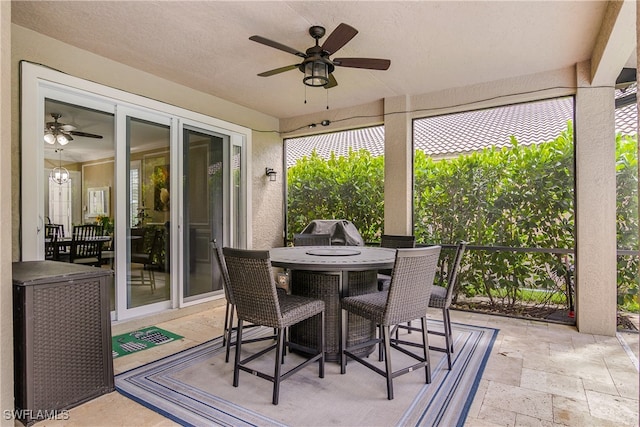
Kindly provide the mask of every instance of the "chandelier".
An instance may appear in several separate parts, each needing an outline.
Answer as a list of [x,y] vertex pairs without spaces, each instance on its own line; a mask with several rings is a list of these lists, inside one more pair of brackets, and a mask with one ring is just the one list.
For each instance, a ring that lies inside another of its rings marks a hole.
[[62,166],[61,153],[63,149],[57,149],[55,150],[59,155],[59,166],[53,168],[49,175],[49,180],[54,183],[61,185],[68,182],[70,179],[70,175],[68,170]]

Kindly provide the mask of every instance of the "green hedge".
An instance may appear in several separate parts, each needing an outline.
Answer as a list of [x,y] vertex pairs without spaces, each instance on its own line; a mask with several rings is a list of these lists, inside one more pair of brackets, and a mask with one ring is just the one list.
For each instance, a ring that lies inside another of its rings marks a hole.
[[[522,146],[513,138],[509,148],[488,148],[480,152],[444,160],[434,160],[418,149],[414,154],[414,233],[419,243],[454,243],[461,239],[477,245],[574,249],[574,202],[573,129],[570,121],[566,130],[555,140],[531,146]],[[313,219],[349,219],[355,224],[367,242],[378,241],[383,228],[384,186],[384,159],[363,150],[325,161],[316,154],[300,159],[288,171],[288,237],[301,230]],[[566,257],[551,254],[469,251],[461,277],[465,295],[485,295],[491,304],[516,305],[524,288],[546,291],[564,292],[566,267],[573,264],[572,256]],[[618,135],[616,139],[617,158],[618,248],[638,250],[637,138]],[[638,275],[638,256],[619,257],[618,293],[619,302],[637,310]]]
[[311,156],[299,159],[287,172],[288,198],[288,239],[292,241],[294,233],[298,233],[310,222],[315,219],[347,219],[352,221],[358,229],[365,241],[379,240],[383,225],[384,209],[383,179],[384,175],[384,156],[373,157],[366,149],[358,152],[350,151],[347,157],[337,157],[332,153],[331,158],[326,161],[313,152]]

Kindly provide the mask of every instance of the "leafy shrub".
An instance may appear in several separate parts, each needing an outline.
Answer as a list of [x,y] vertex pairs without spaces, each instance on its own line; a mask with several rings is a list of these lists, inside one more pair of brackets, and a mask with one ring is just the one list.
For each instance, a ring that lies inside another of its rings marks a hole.
[[292,241],[294,233],[299,233],[307,224],[316,219],[347,219],[353,222],[365,241],[374,241],[380,238],[383,223],[384,195],[384,156],[373,157],[366,149],[356,152],[350,150],[346,157],[332,155],[330,159],[325,161],[314,151],[311,156],[299,159],[296,164],[287,170],[288,198],[288,239]]

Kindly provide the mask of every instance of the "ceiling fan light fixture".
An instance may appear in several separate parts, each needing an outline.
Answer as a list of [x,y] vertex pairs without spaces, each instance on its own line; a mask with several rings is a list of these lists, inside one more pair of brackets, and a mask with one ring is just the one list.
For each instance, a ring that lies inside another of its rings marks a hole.
[[52,145],[53,144],[56,142],[56,138],[50,130],[47,130],[44,135],[44,141],[47,143]]
[[67,144],[69,141],[69,139],[63,134],[57,134],[55,138],[58,143],[63,146]]
[[326,85],[329,81],[329,67],[327,63],[320,59],[316,59],[318,60],[309,61],[304,64],[304,71],[305,75],[303,79],[303,83],[308,86],[317,87],[321,87]]

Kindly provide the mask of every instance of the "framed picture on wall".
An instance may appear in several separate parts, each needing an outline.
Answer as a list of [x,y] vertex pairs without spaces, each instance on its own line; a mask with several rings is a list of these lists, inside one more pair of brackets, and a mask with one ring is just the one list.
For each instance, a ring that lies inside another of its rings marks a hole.
[[95,187],[87,189],[87,198],[88,202],[87,207],[87,217],[93,218],[99,216],[110,216],[110,208],[109,204],[110,198],[110,187]]
[[169,165],[164,165],[160,166],[156,166],[151,178],[154,188],[154,211],[170,211],[170,197],[169,190],[170,186],[169,171]]

